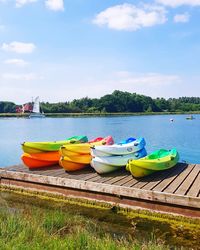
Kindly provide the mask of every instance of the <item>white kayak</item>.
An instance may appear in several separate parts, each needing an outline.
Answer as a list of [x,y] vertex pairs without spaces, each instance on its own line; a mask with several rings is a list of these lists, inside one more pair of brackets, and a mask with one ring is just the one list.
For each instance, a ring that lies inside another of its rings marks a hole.
[[96,172],[100,174],[109,173],[115,171],[122,168],[120,167],[122,166],[115,166],[109,165],[99,162],[97,162],[93,159],[91,163],[91,165],[95,170]]
[[118,156],[117,155],[109,156],[98,157],[93,157],[92,162],[91,160],[91,165],[95,170],[97,172],[101,174],[104,173],[108,173],[116,170],[124,166],[128,163],[129,160],[133,160],[139,159],[146,156],[147,154],[147,153],[144,147],[143,149],[137,152],[126,155],[122,155]]
[[127,155],[139,151],[145,147],[146,143],[144,138],[142,137],[139,138],[134,140],[129,143],[123,144],[119,144],[107,145],[97,146],[91,147],[91,152],[92,156],[101,156],[120,155]]

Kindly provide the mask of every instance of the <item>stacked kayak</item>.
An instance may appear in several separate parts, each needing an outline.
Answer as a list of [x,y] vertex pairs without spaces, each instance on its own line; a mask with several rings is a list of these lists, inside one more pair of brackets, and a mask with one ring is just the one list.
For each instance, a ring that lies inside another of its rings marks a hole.
[[36,142],[25,142],[21,145],[24,152],[21,157],[22,161],[29,169],[33,169],[56,165],[58,164],[67,171],[76,171],[84,168],[90,164],[98,174],[113,172],[126,166],[126,170],[130,172],[135,177],[143,177],[153,173],[171,168],[177,164],[179,159],[179,155],[176,149],[174,148],[170,150],[163,149],[157,150],[148,155],[145,148],[146,144],[145,139],[142,137],[136,139],[131,137],[116,144],[114,144],[113,138],[110,136],[104,138],[100,137],[94,139],[89,142],[87,136],[74,136],[62,141]]
[[74,137],[69,137],[68,139],[60,141],[42,142],[26,142],[22,143],[22,150],[26,153],[39,153],[46,152],[59,151],[60,147],[67,144],[80,143],[87,142],[88,140],[87,136],[72,136]]
[[143,158],[137,160],[133,159],[129,160],[126,166],[126,169],[131,172],[131,174],[135,177],[143,177],[153,173],[159,171],[165,170],[171,168],[177,164],[179,159],[179,155],[176,149],[174,148],[175,149],[168,150],[162,149],[155,151],[152,153]]
[[62,141],[42,142],[25,142],[22,144],[22,148],[24,152],[21,157],[22,160],[25,165],[31,169],[39,168],[53,165],[58,164],[60,158],[59,149],[62,145],[73,144],[87,142],[88,138],[85,136],[74,136]]
[[98,145],[112,145],[114,142],[112,137],[110,136],[103,138],[99,137],[87,143],[75,144],[63,145],[60,149],[60,156],[59,164],[67,171],[74,171],[79,170],[86,167],[91,161],[92,156],[91,155],[91,147]]
[[91,166],[95,169],[96,172],[100,174],[112,172],[121,168],[124,166],[126,166],[127,162],[131,159],[138,159],[147,155],[145,148],[146,143],[143,137],[137,139],[133,138],[130,138],[120,143],[111,145],[101,146],[94,146],[91,148],[93,157],[91,162]]

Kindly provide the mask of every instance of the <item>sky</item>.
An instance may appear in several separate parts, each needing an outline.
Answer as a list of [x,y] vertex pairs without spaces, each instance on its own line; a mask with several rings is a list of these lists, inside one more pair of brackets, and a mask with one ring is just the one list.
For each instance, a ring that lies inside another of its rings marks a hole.
[[94,0],[0,0],[0,101],[10,101],[20,104],[30,101],[36,96],[40,96],[40,100],[46,102],[63,102],[84,97],[98,98],[106,94],[111,94],[114,90],[118,90],[150,96],[154,98],[161,97],[165,98],[187,96],[200,97],[200,0],[148,0],[144,1]]

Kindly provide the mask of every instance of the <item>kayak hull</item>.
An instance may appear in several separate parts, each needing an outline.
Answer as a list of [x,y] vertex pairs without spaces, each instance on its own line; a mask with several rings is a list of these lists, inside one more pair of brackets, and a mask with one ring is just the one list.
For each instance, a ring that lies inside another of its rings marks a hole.
[[66,145],[62,146],[60,149],[60,153],[61,157],[59,162],[60,166],[64,168],[67,171],[74,171],[79,170],[89,165],[92,159],[91,152],[91,146],[98,145],[109,144],[109,145],[114,143],[112,138],[113,137],[109,136],[105,138],[97,138],[94,140],[87,143],[80,144]]
[[85,136],[74,136],[72,137],[71,137],[66,140],[59,141],[43,142],[25,142],[22,144],[22,148],[25,153],[40,153],[48,151],[48,152],[57,151],[59,150],[61,146],[69,144],[80,143],[87,142],[88,140],[89,139]]
[[74,155],[69,157],[67,156],[61,156],[62,160],[64,161],[77,163],[84,164],[90,164],[91,160],[91,158],[92,158],[90,154],[85,154],[81,155]]
[[91,154],[91,147],[97,145],[112,145],[114,142],[112,137],[111,136],[107,136],[109,137],[103,138],[102,137],[100,141],[99,138],[98,138],[90,142],[86,143],[81,143],[73,144],[63,145],[60,149],[61,155],[64,156],[68,156],[74,154],[72,153],[81,154]]
[[135,140],[128,143],[123,143],[110,145],[100,146],[93,146],[91,149],[93,157],[94,156],[100,156],[119,155],[127,155],[139,151],[145,147],[146,143],[143,137],[140,138],[136,139]]
[[102,174],[113,172],[118,170],[122,168],[122,166],[114,166],[103,163],[99,161],[96,161],[94,158],[91,162],[91,166],[94,168],[97,173]]
[[143,148],[143,149],[135,153],[130,154],[126,155],[116,156],[117,155],[112,156],[94,157],[92,158],[91,165],[95,170],[97,172],[103,174],[101,173],[106,173],[114,171],[126,165],[128,161],[134,159],[138,159],[147,155],[145,148]]
[[142,177],[148,175],[157,171],[160,171],[165,170],[171,168],[177,164],[179,159],[179,155],[176,149],[169,150],[161,149],[156,151],[155,151],[151,154],[147,156],[137,160],[130,160],[127,164],[126,169],[131,172],[131,174],[135,177]]
[[130,171],[133,177],[139,178],[147,176],[156,172],[157,172],[157,171],[149,169],[142,168],[135,165],[134,164],[134,168],[133,166],[130,168],[126,168],[126,170]]
[[25,165],[30,169],[40,168],[43,167],[57,165],[59,161],[60,156],[58,151],[55,152],[39,153],[30,154],[26,153],[23,153],[21,157],[21,158],[24,164]]
[[59,165],[66,171],[70,171],[69,172],[80,170],[88,166],[86,165],[88,164],[82,163],[77,163],[70,161],[67,160],[61,157],[59,161]]

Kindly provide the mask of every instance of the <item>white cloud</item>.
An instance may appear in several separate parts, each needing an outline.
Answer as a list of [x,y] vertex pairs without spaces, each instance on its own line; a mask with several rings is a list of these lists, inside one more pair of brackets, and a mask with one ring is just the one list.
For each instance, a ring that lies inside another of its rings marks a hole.
[[32,53],[36,47],[33,43],[26,43],[18,42],[14,41],[9,44],[3,43],[4,44],[0,47],[5,51],[18,53],[25,54]]
[[4,25],[0,25],[0,32],[5,30],[5,26]]
[[36,0],[16,0],[16,7],[20,8],[21,7],[27,4],[28,4],[38,1]]
[[64,11],[64,1],[62,0],[46,0],[45,3],[46,7],[51,10],[56,11]]
[[[178,75],[169,74],[153,73],[135,73],[123,71],[108,74],[102,79],[100,75],[98,81],[95,76],[94,79],[89,85],[89,82],[84,83],[85,87],[81,89],[77,88],[76,94],[80,97],[86,96],[93,97],[99,97],[112,92],[117,89],[123,91],[127,91],[133,93],[141,94],[150,96],[154,98],[159,97],[167,97],[180,96],[181,88],[183,83],[183,79]],[[72,92],[74,89],[71,89],[71,95],[74,96]]]
[[183,13],[185,14],[178,14],[174,16],[174,22],[177,23],[184,23],[189,22],[190,16],[188,13]]
[[161,86],[165,85],[169,85],[180,82],[180,77],[177,75],[168,75],[157,73],[138,74],[134,74],[129,72],[123,71],[119,71],[121,72],[117,72],[118,80],[119,78],[120,83],[125,84],[131,84],[136,85],[134,84],[144,85],[142,86],[147,85],[156,86],[160,85]]
[[200,0],[156,0],[156,2],[164,5],[172,7],[176,7],[184,5],[193,6],[200,6]]
[[29,63],[27,62],[22,59],[17,59],[13,58],[15,59],[8,59],[4,61],[5,64],[9,64],[19,66],[25,66]]
[[26,81],[30,81],[35,80],[39,78],[36,74],[32,73],[17,74],[9,73],[5,73],[2,75],[3,79],[8,80],[15,80]]
[[139,8],[134,5],[124,3],[126,4],[118,5],[114,6],[106,9],[98,14],[92,22],[100,26],[106,25],[108,28],[117,30],[121,30],[134,31],[139,29],[143,27],[148,27],[156,25],[165,23],[167,20],[166,15],[166,11],[163,7],[155,6],[145,5],[141,8]]

